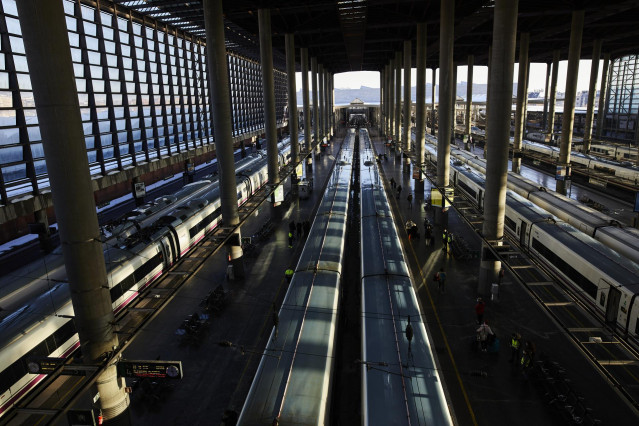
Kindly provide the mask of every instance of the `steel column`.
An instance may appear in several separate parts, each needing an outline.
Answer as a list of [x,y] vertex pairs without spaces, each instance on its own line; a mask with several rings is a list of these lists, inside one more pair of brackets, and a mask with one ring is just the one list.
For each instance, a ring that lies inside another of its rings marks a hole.
[[591,144],[594,113],[594,105],[596,93],[596,84],[599,68],[599,60],[601,53],[602,40],[600,39],[594,41],[593,46],[591,69],[587,105],[586,119],[584,132],[583,145],[583,153],[589,153]]

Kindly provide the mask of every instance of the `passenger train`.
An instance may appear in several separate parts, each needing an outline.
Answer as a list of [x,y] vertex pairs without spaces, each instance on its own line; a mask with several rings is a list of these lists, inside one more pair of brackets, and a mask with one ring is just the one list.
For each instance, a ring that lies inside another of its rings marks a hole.
[[[580,298],[601,314],[605,322],[636,342],[639,335],[639,265],[561,220],[510,190],[508,190],[506,203],[505,222],[505,231],[518,241],[521,248],[554,272],[564,282],[576,291]],[[451,165],[450,172],[451,183],[476,203],[478,207],[483,208],[485,181],[483,175],[459,166]]]
[[404,257],[398,233],[393,221],[389,203],[377,166],[367,130],[361,129],[360,134],[361,236],[360,246],[361,272],[362,364],[361,368],[362,386],[362,425],[453,425],[452,419],[443,390],[442,379],[437,369],[433,351]]
[[[571,163],[580,165],[587,169],[624,179],[635,185],[639,185],[639,168],[632,165],[625,165],[618,162],[596,157],[578,152],[573,151],[571,154]],[[551,159],[558,161],[559,158],[560,148],[526,140],[522,140],[522,150],[544,155]]]
[[349,129],[343,144],[302,253],[278,314],[279,324],[272,331],[238,420],[238,425],[330,425],[330,407],[335,348],[334,343],[337,327],[342,270],[345,259],[345,246],[351,183],[353,148],[356,129]]
[[[514,172],[508,172],[507,187],[523,197],[528,199],[543,209],[563,220],[631,260],[639,264],[639,230],[621,224],[613,218],[554,191],[549,191],[530,180]],[[486,169],[486,161],[467,151],[451,146],[451,156],[464,165],[469,166],[485,175]],[[433,139],[427,138],[426,150],[432,155],[436,155],[436,146],[432,145]]]
[[[116,226],[105,233],[103,249],[107,263],[113,253],[112,247],[127,247],[144,238],[149,239],[149,232],[160,218],[171,213],[178,206],[183,206],[192,200],[198,200],[208,193],[218,188],[219,183],[216,176],[207,176],[206,178],[196,182],[188,184],[174,194],[162,196],[137,208],[130,213]],[[42,265],[29,265],[5,276],[2,279],[2,288],[12,289],[0,297],[0,320],[7,314],[20,307],[49,288],[54,283],[66,281],[66,271],[61,254],[58,249],[57,254],[49,255]],[[236,175],[241,176],[243,180],[255,170],[261,168],[266,156],[265,150],[249,156],[236,162]],[[278,144],[279,160],[280,164],[287,162],[290,149],[289,139],[287,138]]]
[[[219,187],[211,184],[199,197],[174,205],[171,210],[162,214],[149,226],[123,240],[108,246],[105,252],[107,275],[113,309],[117,313],[135,298],[139,293],[200,241],[209,232],[219,225],[221,218]],[[42,294],[4,318],[0,322],[0,417],[43,379],[44,375],[28,373],[26,360],[31,357],[66,357],[79,346],[79,339],[73,320],[73,311],[68,283],[59,282]],[[236,176],[238,204],[243,204],[247,199],[267,182],[267,158],[260,158],[254,165],[254,169],[247,169]],[[286,145],[278,154],[280,167],[290,162],[290,146]]]

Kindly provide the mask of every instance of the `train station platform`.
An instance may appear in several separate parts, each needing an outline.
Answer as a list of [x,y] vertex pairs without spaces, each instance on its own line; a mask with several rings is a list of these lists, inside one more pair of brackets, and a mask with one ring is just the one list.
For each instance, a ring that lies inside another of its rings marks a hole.
[[[582,398],[581,405],[591,409],[591,418],[600,420],[601,424],[620,425],[636,424],[639,420],[636,413],[530,293],[507,272],[501,282],[498,300],[491,300],[491,295],[478,293],[481,241],[476,231],[453,209],[449,209],[447,228],[457,241],[463,240],[463,249],[442,251],[443,226],[435,224],[433,209],[424,209],[424,201],[430,198],[431,183],[426,180],[424,193],[415,193],[412,172],[403,172],[402,160],[385,146],[376,131],[372,130],[371,135],[378,153],[387,153],[387,160],[381,160],[380,164],[386,179],[386,189],[391,191],[390,178],[403,187],[400,198],[390,197],[396,225],[401,235],[407,262],[411,271],[447,391],[457,425],[540,425],[569,424],[569,413],[560,413],[548,395],[551,380],[537,377],[531,372],[525,376],[518,361],[509,363],[511,355],[510,342],[511,334],[517,332],[521,334],[522,349],[526,341],[532,341],[536,347],[535,361],[547,360],[547,364],[559,370],[553,374]],[[481,296],[486,304],[484,318],[500,341],[499,348],[492,347],[485,352],[480,350],[476,337],[478,325],[474,307]],[[430,248],[425,245],[423,222],[427,217],[434,226],[433,236],[434,243]],[[419,226],[421,238],[409,240],[404,225],[410,219]],[[445,291],[440,291],[432,276],[442,267],[448,275]],[[412,208],[407,199],[409,192],[413,194]],[[482,220],[476,211],[472,220]]]
[[[291,189],[290,178],[285,185],[285,201],[275,209],[267,200],[242,226],[242,237],[253,236],[250,251],[245,253],[245,278],[241,280],[228,280],[226,252],[222,250],[207,261],[201,269],[195,272],[171,303],[134,340],[124,354],[129,360],[156,359],[182,361],[184,376],[182,380],[172,382],[147,380],[133,384],[130,413],[132,425],[218,425],[226,415],[231,425],[233,417],[231,411],[240,412],[258,366],[262,352],[273,326],[273,305],[279,309],[287,289],[285,271],[290,267],[294,269],[304,245],[305,238],[296,236],[290,249],[288,235],[290,222],[312,221],[344,137],[343,128],[330,146],[322,150],[320,156],[314,156],[312,169],[305,169],[304,177],[313,179],[313,190],[301,196]],[[184,336],[180,332],[182,322],[196,313],[202,324],[197,336]],[[224,288],[223,302],[210,306],[210,299],[219,284]],[[210,309],[205,309],[205,300],[208,296]]]

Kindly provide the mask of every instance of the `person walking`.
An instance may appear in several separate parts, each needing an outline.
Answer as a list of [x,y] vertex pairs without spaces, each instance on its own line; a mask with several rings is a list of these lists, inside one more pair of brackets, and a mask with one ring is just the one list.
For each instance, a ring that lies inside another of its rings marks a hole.
[[432,234],[432,226],[428,220],[425,226],[425,233],[424,231],[426,246],[429,247],[432,245],[432,239],[433,241]]
[[301,222],[297,222],[296,226],[297,234],[297,238],[300,239],[301,239],[303,226],[302,227],[302,222],[300,221]]
[[290,230],[289,232],[288,235],[289,246],[287,247],[292,248],[293,246],[293,234]]
[[285,272],[285,277],[288,283],[290,283],[294,274],[294,272],[292,268],[290,267],[288,267]]
[[393,177],[391,177],[390,180],[390,185],[392,189],[395,189],[396,183]]
[[482,352],[486,352],[487,350],[488,337],[494,334],[492,330],[488,325],[486,322],[483,322],[476,331],[478,335],[478,339],[480,342],[480,344]]
[[511,358],[509,359],[509,363],[515,362],[520,359],[521,345],[521,335],[517,332],[514,333],[513,334],[512,332],[510,345],[511,349]]
[[402,188],[401,184],[400,186],[399,184],[397,187],[397,199],[399,200],[401,196]]
[[438,283],[438,288],[441,293],[445,293],[446,277],[447,279],[446,274],[443,267],[436,273],[436,279]]
[[448,251],[448,247],[447,246],[449,237],[448,236],[448,232],[446,228],[443,230],[442,241],[442,251],[446,252]]
[[291,220],[289,223],[289,232],[294,235],[296,231],[296,225],[294,220]]
[[483,319],[485,308],[485,304],[481,297],[477,297],[477,302],[475,306],[475,312],[477,317],[477,321],[478,325],[483,323]]
[[412,193],[409,193],[407,197],[408,204],[408,208],[412,210],[412,205],[413,197]]

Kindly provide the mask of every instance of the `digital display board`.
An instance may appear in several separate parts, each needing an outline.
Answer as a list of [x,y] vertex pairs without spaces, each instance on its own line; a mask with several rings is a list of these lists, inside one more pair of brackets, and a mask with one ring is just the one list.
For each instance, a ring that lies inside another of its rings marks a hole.
[[183,375],[181,361],[169,361],[147,360],[136,361],[122,360],[124,361],[119,361],[117,365],[118,375],[122,377],[139,378],[157,378],[178,379],[182,379]]

